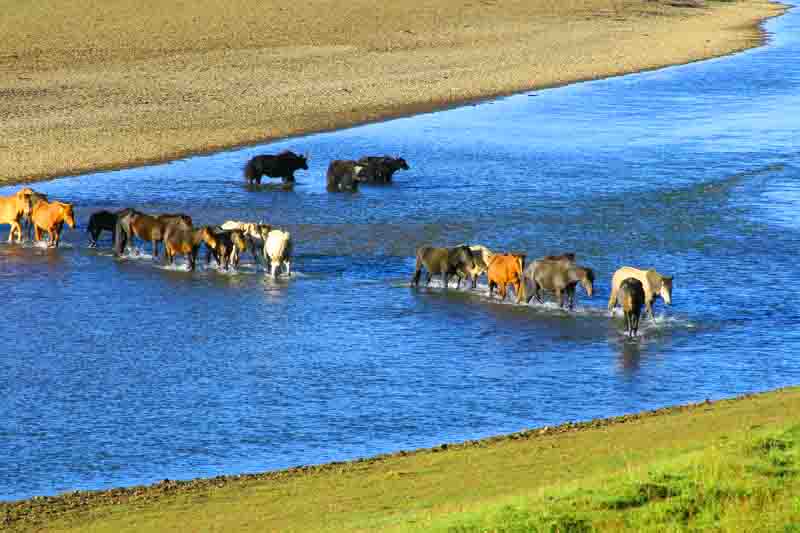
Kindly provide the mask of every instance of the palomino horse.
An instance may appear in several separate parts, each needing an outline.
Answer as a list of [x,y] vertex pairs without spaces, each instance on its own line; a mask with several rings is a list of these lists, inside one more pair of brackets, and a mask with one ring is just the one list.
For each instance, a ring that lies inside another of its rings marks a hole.
[[655,319],[652,307],[656,297],[660,296],[667,305],[671,305],[672,277],[663,275],[652,269],[644,270],[625,266],[617,270],[612,277],[612,289],[608,304],[608,309],[613,310],[617,303],[617,293],[622,282],[628,278],[633,278],[641,282],[644,290],[644,302],[648,313],[651,319]]
[[[576,265],[570,261],[562,260],[555,261],[537,260],[525,267],[524,276],[528,303],[535,296],[539,302],[543,304],[542,289],[546,289],[555,293],[556,299],[561,307],[565,306],[564,297],[568,298],[569,309],[574,309],[576,284],[581,283],[590,298],[593,294],[594,273],[592,269]],[[527,291],[530,284],[530,292]]]
[[192,220],[190,216],[182,214],[164,214],[156,216],[152,216],[144,214],[131,215],[129,226],[131,231],[131,237],[136,236],[143,240],[152,242],[152,254],[154,259],[158,258],[159,254],[159,248],[158,244],[163,240],[166,228],[171,225],[177,225],[185,229],[192,229]]
[[180,254],[185,255],[190,266],[190,270],[194,271],[196,266],[196,261],[200,244],[204,241],[208,247],[215,250],[218,246],[217,241],[211,229],[207,225],[199,229],[194,229],[176,224],[167,225],[163,238],[165,254],[169,264],[173,264],[175,255]]
[[264,245],[265,257],[269,257],[272,277],[276,278],[280,268],[285,264],[287,276],[291,276],[291,264],[292,244],[290,232],[274,229],[269,232]]
[[30,191],[30,189],[22,189],[13,195],[6,197],[0,197],[0,224],[11,224],[8,242],[13,242],[13,237],[15,233],[18,235],[18,241],[22,243],[22,230],[20,222],[23,216],[29,216],[31,212],[31,202],[29,194],[25,191]]
[[50,240],[49,247],[58,247],[64,222],[66,222],[71,228],[75,228],[75,224],[74,213],[72,204],[55,201],[51,202],[43,201],[39,201],[31,212],[31,219],[34,226],[34,239],[37,241],[41,239],[43,230],[47,232]]

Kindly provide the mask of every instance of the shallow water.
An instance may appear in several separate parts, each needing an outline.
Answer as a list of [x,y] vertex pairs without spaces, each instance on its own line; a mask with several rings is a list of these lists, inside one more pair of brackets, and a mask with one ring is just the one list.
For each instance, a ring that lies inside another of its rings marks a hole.
[[[89,249],[83,231],[67,230],[63,249],[0,244],[0,286],[9,308],[0,363],[0,499],[277,468],[364,456],[767,389],[800,382],[800,314],[796,276],[800,163],[800,14],[793,12],[766,25],[774,33],[769,46],[727,58],[526,94],[478,105],[155,166],[51,181],[36,188],[75,205],[82,227],[93,211],[134,206],[149,212],[189,212],[198,224],[259,218],[289,229],[295,241],[294,276],[274,282],[255,269],[248,255],[239,273],[164,267],[147,254],[114,260],[106,234],[97,250]],[[530,257],[571,250],[598,274],[597,292],[591,301],[579,290],[579,310],[567,314],[551,304],[524,306],[488,299],[485,284],[476,291],[408,288],[415,248],[423,244],[454,245],[463,242],[527,251]],[[650,266],[676,277],[672,308],[657,304],[657,321],[644,321],[639,341],[622,337],[622,319],[605,311],[611,273],[623,264]],[[402,154],[412,166],[389,187],[365,187],[356,195],[327,194],[323,177],[328,160],[384,153]],[[293,192],[245,188],[240,168],[251,155],[287,148],[311,152],[312,162]]]

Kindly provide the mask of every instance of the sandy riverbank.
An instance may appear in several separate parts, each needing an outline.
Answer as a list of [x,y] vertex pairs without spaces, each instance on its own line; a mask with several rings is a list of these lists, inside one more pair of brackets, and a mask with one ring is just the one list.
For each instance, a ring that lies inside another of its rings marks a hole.
[[190,4],[110,0],[26,2],[10,0],[0,20],[0,97],[0,183],[11,183],[151,162],[437,108],[470,100],[720,56],[761,43],[760,20],[781,13],[781,7],[766,0],[707,1],[701,8],[671,6],[672,0],[453,0],[393,2],[314,0],[307,2],[236,0],[224,5],[204,0]]

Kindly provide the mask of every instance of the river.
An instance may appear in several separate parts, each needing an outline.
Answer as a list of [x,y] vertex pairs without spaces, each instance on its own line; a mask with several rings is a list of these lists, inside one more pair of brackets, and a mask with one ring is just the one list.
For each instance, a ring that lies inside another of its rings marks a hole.
[[[0,499],[264,470],[347,459],[709,399],[716,399],[800,383],[800,284],[794,282],[800,233],[800,13],[794,11],[768,22],[769,45],[733,56],[654,71],[523,94],[475,105],[152,166],[59,179],[35,185],[52,197],[75,203],[79,224],[84,227],[92,211],[132,206],[148,212],[188,212],[198,225],[233,220],[264,220],[291,231],[295,246],[293,278],[274,281],[255,269],[248,255],[238,273],[164,267],[146,254],[114,259],[106,233],[98,249],[90,249],[83,229],[65,231],[63,249],[0,244],[0,287],[7,306],[0,362]],[[517,305],[487,298],[485,280],[477,291],[409,288],[417,246],[453,245],[464,242],[527,252],[529,258],[571,250],[597,273],[596,295],[590,300],[581,289],[575,313],[562,312],[552,304]],[[640,340],[626,341],[621,318],[605,311],[611,275],[621,265],[648,266],[675,277],[672,307],[656,304],[656,321],[644,320]],[[396,174],[393,186],[365,186],[356,194],[327,194],[324,176],[328,161],[383,153],[402,155],[412,168]],[[293,192],[245,187],[241,169],[249,157],[286,148],[311,154],[310,170],[300,172]]]

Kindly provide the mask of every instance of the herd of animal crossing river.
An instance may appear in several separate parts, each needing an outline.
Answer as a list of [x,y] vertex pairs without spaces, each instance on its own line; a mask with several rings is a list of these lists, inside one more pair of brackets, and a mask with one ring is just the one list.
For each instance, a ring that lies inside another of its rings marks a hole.
[[[227,220],[262,220],[290,231],[294,244],[291,278],[265,276],[246,254],[237,271],[162,265],[145,253],[115,259],[106,239],[94,250],[81,230],[66,230],[58,251],[31,245],[0,245],[0,286],[6,299],[6,333],[0,356],[0,499],[271,469],[352,458],[775,388],[800,382],[800,285],[796,284],[800,194],[800,15],[793,11],[766,24],[772,35],[768,46],[726,58],[515,96],[487,103],[147,167],[66,178],[34,185],[37,190],[75,205],[79,227],[93,211],[136,207],[145,212],[189,212],[197,225]],[[497,250],[523,250],[530,258],[571,251],[596,274],[592,299],[579,290],[576,310],[567,313],[552,303],[526,305],[490,298],[484,281],[476,289],[410,288],[415,249],[424,245],[451,246],[476,242]],[[652,268],[674,276],[671,308],[657,302],[655,321],[643,318],[637,340],[625,338],[621,315],[606,311],[611,273],[625,264]],[[388,186],[362,186],[357,194],[332,194],[325,191],[326,163],[368,154],[403,155],[411,167]],[[241,167],[251,156],[285,149],[310,153],[309,170],[297,172],[294,189],[245,186]],[[20,187],[0,188],[6,196]]]

